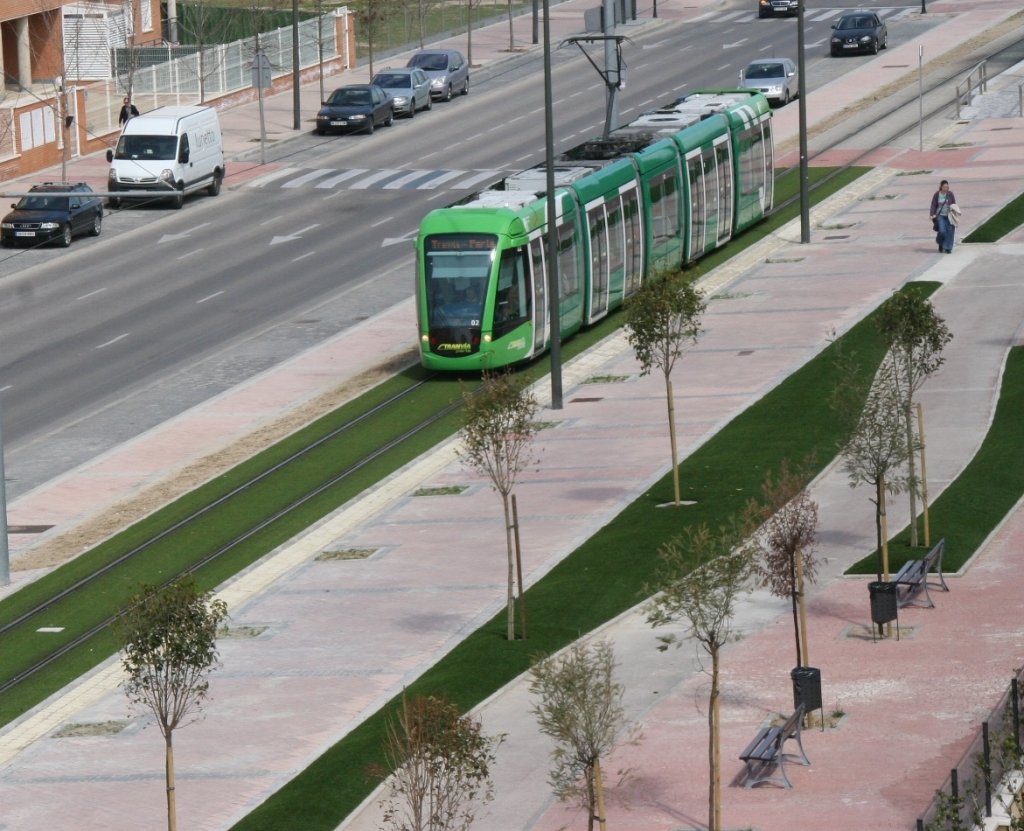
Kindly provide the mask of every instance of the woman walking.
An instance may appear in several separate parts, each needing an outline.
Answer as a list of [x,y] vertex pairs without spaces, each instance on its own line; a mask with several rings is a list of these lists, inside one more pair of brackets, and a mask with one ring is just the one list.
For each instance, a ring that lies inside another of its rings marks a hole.
[[954,242],[955,227],[950,218],[950,208],[956,204],[956,197],[950,189],[948,181],[944,179],[940,184],[939,189],[933,196],[931,201],[930,214],[937,234],[936,238],[939,252],[951,253]]

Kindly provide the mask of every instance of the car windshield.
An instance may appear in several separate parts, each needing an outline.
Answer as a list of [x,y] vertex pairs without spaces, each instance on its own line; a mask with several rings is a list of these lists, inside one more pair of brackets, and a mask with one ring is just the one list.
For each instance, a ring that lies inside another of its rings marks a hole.
[[366,90],[340,89],[333,92],[327,103],[333,105],[370,105],[370,92]]
[[377,85],[386,88],[408,88],[412,86],[410,75],[405,73],[385,73],[375,76],[372,82]]
[[418,67],[430,71],[443,71],[447,69],[448,62],[447,55],[440,53],[416,54],[410,61],[410,66]]
[[116,159],[136,159],[173,160],[176,154],[177,142],[177,136],[155,135],[122,135],[118,142],[115,154]]
[[746,72],[747,79],[754,79],[775,78],[784,77],[784,69],[782,63],[774,63],[772,64],[753,64],[749,66]]
[[871,28],[872,24],[870,17],[860,16],[854,17],[845,17],[841,19],[837,28],[842,30],[859,29]]
[[69,201],[67,197],[50,195],[44,196],[24,196],[17,205],[17,208],[22,210],[53,211],[64,211],[68,210]]

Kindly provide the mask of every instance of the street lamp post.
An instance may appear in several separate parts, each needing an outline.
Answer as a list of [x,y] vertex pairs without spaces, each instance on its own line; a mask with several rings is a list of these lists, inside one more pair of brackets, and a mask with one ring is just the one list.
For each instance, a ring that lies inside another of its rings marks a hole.
[[801,243],[806,244],[810,242],[809,199],[808,185],[809,177],[807,135],[805,51],[805,0],[800,0],[798,6],[798,95],[799,171],[800,197]]
[[543,0],[544,78],[545,113],[545,150],[546,172],[547,250],[548,283],[547,290],[549,311],[551,386],[551,409],[561,409],[563,405],[561,362],[560,315],[558,263],[558,235],[554,172],[553,101],[552,84],[550,18],[549,0]]

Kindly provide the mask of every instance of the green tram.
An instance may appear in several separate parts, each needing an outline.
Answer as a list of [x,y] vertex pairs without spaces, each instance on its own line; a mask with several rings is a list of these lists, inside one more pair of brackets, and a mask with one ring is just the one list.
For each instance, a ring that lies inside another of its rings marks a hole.
[[[560,326],[563,339],[604,317],[631,295],[654,270],[693,262],[767,215],[773,199],[773,151],[770,108],[763,95],[749,90],[699,91],[641,117],[604,138],[592,139],[558,157],[555,169]],[[458,204],[430,212],[422,222],[417,241],[417,307],[422,365],[435,370],[486,370],[527,361],[544,352],[550,345],[546,231],[546,168],[544,164],[510,176]]]

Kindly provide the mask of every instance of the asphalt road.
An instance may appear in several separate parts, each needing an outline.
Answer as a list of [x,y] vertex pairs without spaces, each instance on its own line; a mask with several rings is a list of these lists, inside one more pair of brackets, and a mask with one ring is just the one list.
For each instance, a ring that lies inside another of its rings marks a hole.
[[[9,500],[406,297],[412,292],[413,236],[424,213],[468,195],[467,180],[477,179],[476,187],[543,160],[543,91],[540,55],[527,54],[473,74],[471,93],[369,136],[301,136],[269,151],[267,176],[241,185],[228,181],[220,197],[191,197],[182,211],[143,207],[116,211],[106,217],[103,237],[77,239],[70,249],[0,253],[0,370]],[[731,85],[745,64],[756,57],[797,54],[795,20],[756,20],[756,13],[733,18],[744,2],[697,21],[625,28],[629,80],[618,101],[621,122],[696,88]],[[605,87],[596,71],[575,46],[564,46],[554,53],[556,151],[570,147],[602,130]],[[871,57],[827,58],[828,12],[807,10],[807,86],[812,91]],[[898,8],[917,9],[917,4],[890,8],[890,43],[915,35],[929,20],[898,18]]]

